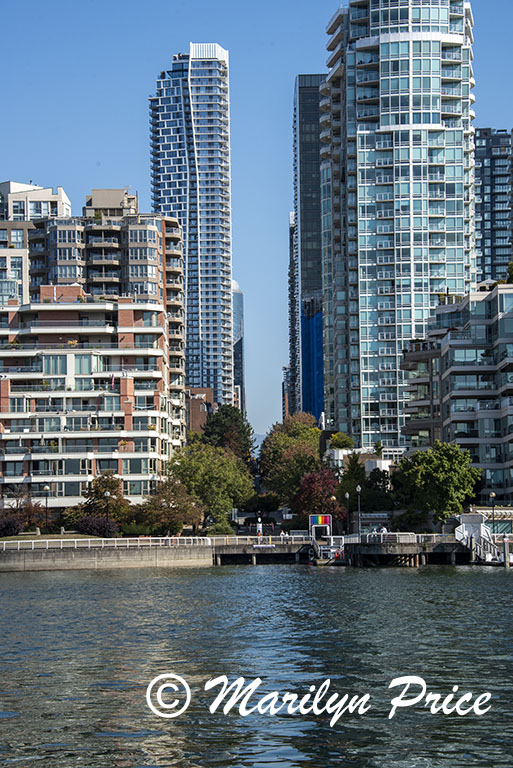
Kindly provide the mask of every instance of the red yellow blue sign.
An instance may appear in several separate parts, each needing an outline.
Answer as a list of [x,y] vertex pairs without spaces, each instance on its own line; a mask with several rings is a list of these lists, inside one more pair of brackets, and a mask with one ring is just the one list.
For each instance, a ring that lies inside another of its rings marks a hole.
[[332,519],[331,515],[310,515],[309,518],[310,527],[315,526],[330,526],[331,528]]

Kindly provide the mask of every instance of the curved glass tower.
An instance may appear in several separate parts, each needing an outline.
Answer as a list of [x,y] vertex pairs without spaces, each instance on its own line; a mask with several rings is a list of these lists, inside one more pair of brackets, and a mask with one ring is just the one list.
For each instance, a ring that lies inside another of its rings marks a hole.
[[467,0],[350,0],[349,7],[339,8],[328,25],[329,74],[321,89],[321,163],[325,409],[327,426],[349,433],[357,446],[370,448],[381,439],[385,458],[398,458],[404,450],[404,438],[401,434],[406,393],[400,362],[406,340],[424,337],[431,312],[449,294],[463,295],[475,284],[473,134],[472,11]]
[[153,208],[160,213],[177,216],[183,229],[185,265],[186,342],[186,385],[193,387],[213,387],[216,402],[233,404],[233,352],[232,339],[230,154],[228,52],[215,43],[191,43],[189,54],[174,54],[171,69],[160,73],[155,96],[150,98],[151,167]]

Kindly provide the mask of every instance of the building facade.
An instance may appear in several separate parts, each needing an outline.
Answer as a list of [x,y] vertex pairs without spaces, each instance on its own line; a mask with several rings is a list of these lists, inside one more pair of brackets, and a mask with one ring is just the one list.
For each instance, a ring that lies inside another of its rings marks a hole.
[[449,297],[435,312],[426,339],[410,341],[405,351],[401,367],[407,372],[409,401],[406,407],[407,417],[404,432],[411,449],[431,447],[435,439],[456,443],[470,452],[473,464],[482,469],[482,488],[479,495],[480,502],[488,502],[490,492],[495,491],[498,503],[513,503],[513,285],[499,284],[492,288],[483,283],[482,290],[472,292],[459,301]]
[[169,323],[164,302],[140,300],[135,297],[97,298],[85,293],[80,285],[60,285],[40,286],[38,297],[25,304],[11,298],[0,310],[0,507],[14,506],[27,496],[57,510],[80,503],[89,482],[102,473],[109,470],[122,477],[124,493],[131,502],[140,503],[155,487],[174,448],[183,444],[182,407],[171,384]]
[[233,324],[233,349],[234,371],[234,405],[240,409],[245,416],[246,414],[245,377],[244,368],[245,361],[244,356],[244,296],[237,282],[232,279]]
[[71,202],[61,186],[54,191],[52,187],[46,188],[31,183],[27,184],[10,181],[0,183],[0,220],[15,221],[31,221],[42,218],[54,216],[66,217],[71,215]]
[[352,436],[357,447],[369,448],[381,439],[385,458],[396,459],[404,452],[405,439],[401,432],[404,421],[405,384],[400,366],[402,350],[409,339],[424,338],[429,318],[443,293],[463,294],[475,285],[474,135],[473,130],[472,12],[468,0],[448,0],[392,3],[382,0],[351,0],[348,8],[339,8],[328,25],[329,74],[321,88],[321,193],[323,254],[324,394],[327,428],[336,428]]
[[176,216],[183,230],[185,265],[186,325],[186,375],[188,387],[213,388],[217,403],[233,404],[233,354],[231,273],[232,267],[228,52],[216,44],[191,44],[188,53],[175,54],[170,69],[161,72],[157,80],[156,94],[150,99],[151,170],[153,208],[160,214]]
[[303,74],[296,77],[294,96],[293,139],[294,163],[294,216],[291,228],[291,248],[289,272],[289,367],[291,374],[290,384],[293,391],[294,409],[312,413],[319,418],[323,409],[323,356],[316,353],[322,349],[322,279],[321,256],[321,205],[320,190],[319,87],[325,76],[318,74]]
[[499,280],[506,279],[509,262],[513,260],[512,228],[513,152],[513,137],[510,131],[488,128],[476,128],[475,173],[476,195],[476,253],[479,280]]
[[29,284],[29,231],[34,228],[33,221],[43,217],[71,216],[71,203],[61,186],[55,191],[51,188],[44,188],[36,185],[7,181],[0,184],[0,303],[6,303],[9,298],[16,298],[24,304],[29,300],[28,288]]
[[[54,295],[59,296],[59,288],[73,283],[78,285],[94,299],[116,301],[129,298],[138,303],[163,305],[166,309],[167,347],[170,356],[166,367],[174,414],[173,435],[175,448],[185,444],[185,339],[184,316],[184,274],[181,230],[177,219],[156,214],[137,213],[137,200],[124,189],[96,190],[86,199],[85,216],[77,217],[43,219],[35,222],[29,232],[30,282],[29,289],[31,302],[37,302],[41,286],[53,286]],[[142,348],[156,342],[152,331],[140,334],[135,343]]]

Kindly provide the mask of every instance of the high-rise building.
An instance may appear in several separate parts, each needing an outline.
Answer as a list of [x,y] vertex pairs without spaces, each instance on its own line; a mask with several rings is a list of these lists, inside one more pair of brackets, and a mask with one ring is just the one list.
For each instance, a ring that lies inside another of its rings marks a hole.
[[296,77],[294,96],[293,144],[294,148],[294,216],[291,222],[291,247],[289,273],[289,360],[291,395],[290,403],[294,410],[301,410],[312,413],[318,418],[323,410],[322,312],[321,223],[321,199],[319,154],[320,150],[319,129],[320,112],[319,107],[319,87],[325,76],[318,74],[305,75]]
[[431,447],[436,439],[457,443],[461,448],[469,451],[473,464],[482,469],[482,484],[477,496],[481,502],[489,502],[490,491],[496,493],[498,502],[511,504],[513,500],[513,451],[509,439],[512,433],[513,373],[513,285],[498,284],[493,287],[486,283],[464,297],[447,297],[446,302],[438,306],[431,320],[426,339],[410,341],[404,351],[402,366],[408,373],[410,399],[406,407],[407,418],[404,431],[411,449]]
[[401,4],[372,0],[350,0],[348,7],[338,9],[328,24],[329,75],[321,86],[321,190],[322,197],[324,369],[326,426],[351,434],[357,447],[369,448],[381,439],[385,458],[396,458],[404,451],[405,439],[401,432],[404,421],[405,383],[399,363],[407,340],[424,337],[430,315],[446,293],[463,295],[475,284],[474,137],[473,127],[472,14],[468,0],[401,0]]
[[71,202],[61,186],[54,192],[52,188],[44,188],[36,185],[7,181],[0,184],[0,304],[15,297],[25,304],[29,299],[29,231],[34,228],[33,221],[46,217],[67,217],[71,215]]
[[289,353],[289,364],[283,369],[286,376],[287,408],[287,416],[301,410],[300,371],[300,307],[299,296],[298,263],[295,253],[295,212],[289,212],[289,237],[288,242],[289,246],[288,277],[288,331]]
[[246,414],[245,379],[244,372],[244,300],[243,293],[235,280],[232,280],[233,322],[233,349],[234,371],[234,404],[241,410],[244,415]]
[[217,403],[233,404],[233,340],[232,336],[230,142],[229,111],[228,52],[218,45],[211,43],[190,44],[189,53],[175,54],[170,68],[161,72],[157,80],[156,94],[150,100],[152,197],[154,210],[164,215],[176,215],[184,232],[186,319],[186,371],[187,385],[194,388],[212,388]]
[[24,304],[15,298],[0,306],[0,509],[21,504],[25,496],[47,504],[55,512],[83,501],[88,484],[101,473],[110,471],[122,478],[124,493],[131,502],[140,504],[155,488],[175,447],[184,444],[184,422],[172,384],[170,342],[165,307],[161,301],[148,302],[135,297],[101,298],[86,294],[80,284],[41,285],[37,296]]
[[476,128],[475,174],[476,194],[476,252],[478,273],[481,280],[498,280],[506,278],[508,263],[513,260],[512,226],[513,154],[513,140],[512,133],[505,130],[486,128]]
[[[33,222],[33,228],[28,232],[30,265],[30,301],[38,303],[41,286],[52,286],[56,297],[60,287],[75,284],[82,286],[87,298],[113,302],[131,298],[142,311],[146,306],[147,316],[143,313],[137,323],[137,331],[132,340],[127,327],[125,339],[139,349],[158,347],[155,324],[160,316],[150,311],[153,305],[165,306],[166,349],[170,359],[166,360],[167,382],[173,419],[172,428],[172,445],[177,448],[185,445],[185,357],[182,235],[177,219],[169,216],[139,213],[135,196],[129,195],[126,189],[94,190],[86,200],[83,217],[49,218]],[[88,332],[84,338],[78,335],[77,344],[95,342]],[[87,325],[87,313],[79,318]],[[123,348],[123,337],[118,345]]]
[[61,186],[55,192],[51,187],[46,188],[30,183],[28,184],[10,181],[0,183],[0,219],[11,221],[30,221],[51,216],[65,217],[71,215],[71,202]]

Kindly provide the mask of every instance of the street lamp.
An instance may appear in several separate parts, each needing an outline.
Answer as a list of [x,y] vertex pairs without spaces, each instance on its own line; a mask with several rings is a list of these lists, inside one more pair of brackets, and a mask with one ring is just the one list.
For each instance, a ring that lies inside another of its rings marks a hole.
[[496,493],[492,491],[489,495],[492,507],[492,534],[496,533],[495,532],[495,505]]
[[362,490],[360,485],[356,485],[357,499],[358,509],[357,528],[358,536],[361,536],[361,515],[360,498],[361,490]]
[[[347,521],[349,521],[349,502],[350,496],[349,492],[345,492],[346,505],[347,509]],[[349,527],[347,522],[347,530],[349,534]]]
[[107,534],[109,531],[109,502],[111,495],[110,491],[105,491],[104,493],[104,497],[106,501],[106,512],[107,530]]
[[48,532],[48,504],[49,494],[50,490],[51,490],[49,485],[45,485],[43,489],[46,495],[45,517],[45,531]]

